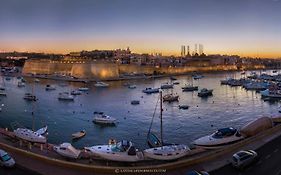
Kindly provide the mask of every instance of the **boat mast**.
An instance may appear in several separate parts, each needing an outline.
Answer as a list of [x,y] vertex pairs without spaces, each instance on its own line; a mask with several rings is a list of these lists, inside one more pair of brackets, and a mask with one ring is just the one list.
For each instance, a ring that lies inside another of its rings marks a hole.
[[[34,114],[34,102],[32,102],[32,130],[33,132],[35,128],[35,124],[34,119],[35,121]],[[34,83],[33,81],[32,88],[32,96],[34,96]]]
[[161,146],[163,146],[163,129],[162,114],[163,111],[162,106],[162,90],[160,90],[160,132],[161,142]]

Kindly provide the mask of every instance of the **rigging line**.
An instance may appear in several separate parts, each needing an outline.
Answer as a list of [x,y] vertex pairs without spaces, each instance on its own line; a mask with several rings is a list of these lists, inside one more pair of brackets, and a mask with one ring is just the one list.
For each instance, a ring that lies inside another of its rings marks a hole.
[[148,133],[149,134],[151,130],[153,122],[156,112],[158,104],[160,98],[158,98],[156,104],[153,115],[150,125]]

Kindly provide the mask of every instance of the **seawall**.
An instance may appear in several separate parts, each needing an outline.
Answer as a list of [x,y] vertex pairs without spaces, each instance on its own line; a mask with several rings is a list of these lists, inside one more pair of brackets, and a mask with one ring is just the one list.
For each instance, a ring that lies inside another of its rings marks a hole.
[[[23,74],[30,74],[28,73],[37,74],[46,74],[48,75],[61,74],[73,76],[78,78],[106,80],[111,79],[118,79],[121,75],[134,73],[135,74],[156,74],[177,75],[184,74],[196,71],[202,72],[223,71],[233,71],[238,70],[237,65],[217,65],[200,67],[192,66],[168,67],[142,66],[131,64],[118,64],[110,62],[102,61],[75,61],[77,62],[69,61],[63,61],[41,60],[27,60],[24,65],[23,70]],[[262,65],[256,65],[252,66],[243,66],[242,69],[262,69],[266,68]]]

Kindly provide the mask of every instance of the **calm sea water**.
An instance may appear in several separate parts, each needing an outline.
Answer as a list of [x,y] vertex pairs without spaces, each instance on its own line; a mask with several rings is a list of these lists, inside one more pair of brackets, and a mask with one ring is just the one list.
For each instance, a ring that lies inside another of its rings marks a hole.
[[[26,87],[21,88],[17,87],[18,79],[12,77],[12,80],[3,80],[2,84],[6,85],[7,97],[0,97],[0,102],[2,110],[0,113],[0,127],[11,127],[11,123],[17,122],[23,126],[30,128],[32,127],[32,116],[31,112],[34,111],[35,125],[36,130],[44,125],[49,125],[48,142],[58,144],[63,142],[72,142],[75,147],[81,148],[87,146],[102,144],[107,144],[109,139],[112,138],[119,140],[123,139],[132,140],[138,148],[146,148],[146,136],[152,118],[156,103],[159,94],[146,95],[141,91],[147,87],[158,87],[163,83],[170,81],[169,78],[165,78],[152,80],[143,80],[129,81],[130,84],[137,84],[137,89],[129,89],[122,84],[127,81],[109,82],[110,87],[102,89],[94,87],[94,84],[85,84],[90,87],[90,91],[75,97],[74,102],[67,102],[59,101],[57,97],[59,92],[71,91],[85,85],[81,83],[70,83],[65,87],[58,86],[63,82],[48,80],[41,80],[40,83],[33,83],[33,79],[27,79]],[[197,92],[182,92],[181,87],[192,82],[191,76],[177,76],[180,85],[174,85],[173,92],[179,94],[180,98],[179,102],[163,104],[164,111],[163,115],[164,129],[163,137],[166,142],[187,144],[200,137],[213,132],[217,129],[223,127],[234,127],[238,128],[252,120],[264,116],[270,116],[278,114],[278,103],[271,104],[260,99],[260,94],[253,91],[247,91],[239,87],[220,86],[220,80],[229,77],[241,78],[240,73],[216,73],[204,74],[205,78],[198,80],[193,80],[193,84],[197,85],[201,88],[209,88],[214,89],[213,96],[206,99],[197,98]],[[118,124],[114,127],[102,127],[92,123],[93,111],[102,111],[109,115],[118,119]],[[24,93],[32,91],[32,87],[39,100],[34,103],[23,100]],[[84,129],[87,131],[87,135],[83,138],[75,142],[71,141],[71,134]],[[159,132],[160,122],[158,108],[152,127],[154,131]],[[46,84],[55,84],[57,88],[55,91],[45,91]],[[182,110],[178,109],[178,104],[186,104],[191,107],[187,110]],[[131,100],[140,100],[140,105],[130,105]],[[164,95],[172,90],[165,90]]]

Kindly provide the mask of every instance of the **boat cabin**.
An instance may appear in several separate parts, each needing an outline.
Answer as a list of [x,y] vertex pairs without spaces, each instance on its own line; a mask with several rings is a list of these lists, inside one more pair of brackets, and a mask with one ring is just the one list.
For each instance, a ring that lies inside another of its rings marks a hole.
[[220,129],[213,134],[212,137],[215,138],[220,139],[218,138],[223,138],[235,135],[236,133],[240,135],[237,131],[238,130],[231,127],[229,128],[224,128]]

